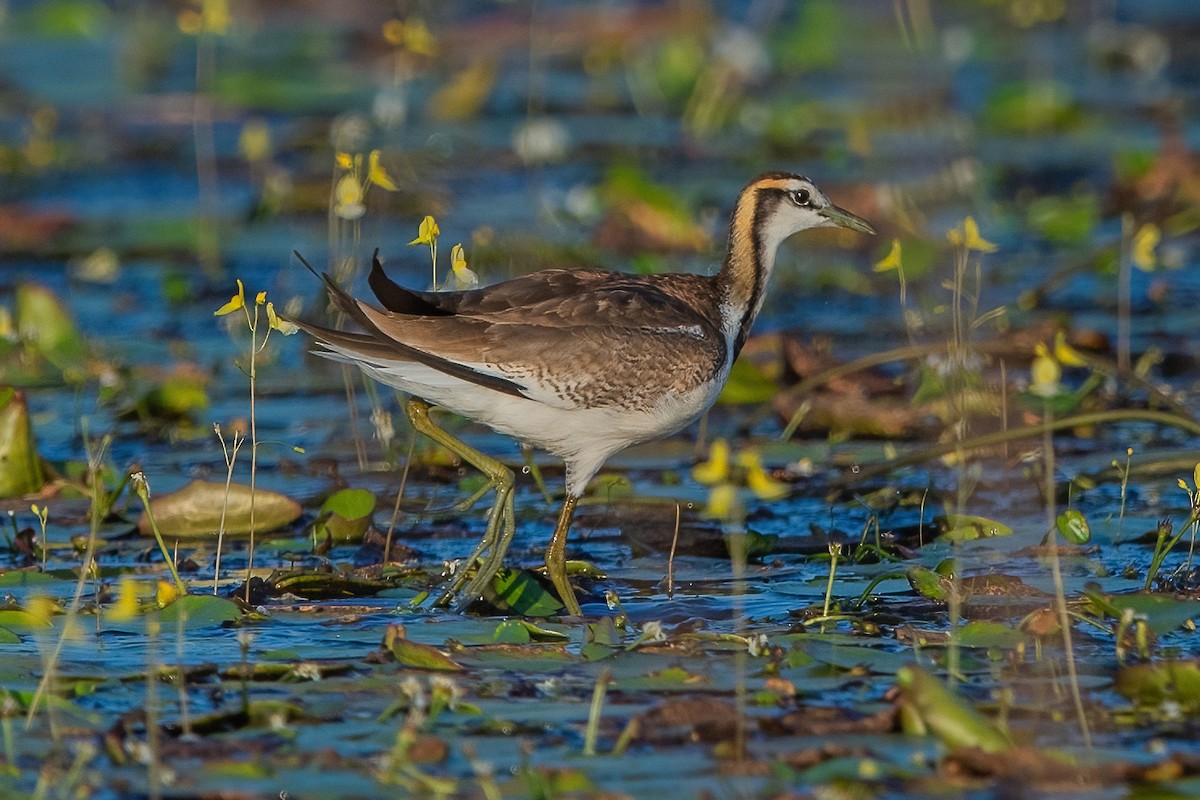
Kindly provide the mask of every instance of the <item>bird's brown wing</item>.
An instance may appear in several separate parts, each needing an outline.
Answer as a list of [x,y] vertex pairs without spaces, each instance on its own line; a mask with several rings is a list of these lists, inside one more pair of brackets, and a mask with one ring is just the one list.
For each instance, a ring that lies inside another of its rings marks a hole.
[[382,311],[358,300],[352,316],[376,338],[489,378],[505,380],[521,386],[521,395],[562,408],[584,405],[637,405],[650,401],[650,395],[668,389],[686,391],[709,379],[726,358],[726,343],[716,324],[697,309],[710,304],[707,279],[696,276],[666,276],[662,279],[644,279],[612,272],[545,271],[472,292],[456,293],[457,314],[420,316]]

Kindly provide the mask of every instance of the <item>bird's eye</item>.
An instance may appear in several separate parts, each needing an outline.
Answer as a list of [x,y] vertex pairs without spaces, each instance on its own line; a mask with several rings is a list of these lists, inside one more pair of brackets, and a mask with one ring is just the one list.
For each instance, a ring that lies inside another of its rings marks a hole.
[[792,193],[792,198],[795,203],[800,206],[808,206],[812,198],[811,193],[808,189],[801,188]]

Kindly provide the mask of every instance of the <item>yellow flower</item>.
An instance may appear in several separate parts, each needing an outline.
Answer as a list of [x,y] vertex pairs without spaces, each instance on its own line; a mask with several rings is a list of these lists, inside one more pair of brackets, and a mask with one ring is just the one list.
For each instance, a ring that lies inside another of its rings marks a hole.
[[120,580],[118,591],[117,602],[110,608],[109,615],[113,620],[127,620],[136,617],[140,610],[140,602],[138,594],[138,582],[130,576],[123,576]]
[[380,163],[380,150],[372,150],[369,155],[368,164],[368,181],[387,191],[396,191],[397,187],[392,178]]
[[353,167],[353,160],[349,153],[337,152],[335,155],[335,163],[338,168],[345,170],[351,170]]
[[404,46],[410,51],[419,55],[431,56],[436,55],[437,51],[436,39],[423,21],[418,18],[410,18],[404,22],[403,33]]
[[407,244],[412,245],[417,245],[421,244],[432,245],[440,234],[440,230],[433,216],[427,214],[419,225],[418,233],[418,237]]
[[894,239],[889,252],[886,256],[874,265],[874,271],[879,272],[883,272],[900,269],[902,265],[901,254],[901,244],[899,239]]
[[1056,334],[1053,354],[1055,359],[1061,364],[1074,367],[1083,367],[1088,366],[1088,361],[1084,356],[1067,343],[1065,332],[1060,330]]
[[346,174],[340,179],[335,188],[334,197],[335,197],[334,212],[338,217],[347,220],[353,220],[361,218],[365,213],[366,209],[363,200],[363,188],[354,174]]
[[52,598],[41,595],[36,595],[31,597],[26,601],[24,609],[29,615],[41,625],[51,625],[50,620],[60,608],[58,602]]
[[263,305],[266,301],[267,292],[265,291],[257,293],[255,301],[256,305]]
[[707,504],[703,512],[704,516],[720,519],[729,519],[737,509],[737,491],[735,485],[728,483],[722,483],[715,486],[710,490]]
[[237,294],[233,296],[231,300],[214,312],[214,316],[223,316],[245,307],[245,298],[244,287],[240,279],[237,279],[238,290]]
[[751,450],[740,453],[738,457],[738,463],[745,471],[745,482],[747,486],[760,499],[769,501],[783,499],[789,492],[787,485],[770,477],[762,465],[761,460],[757,452]]
[[694,467],[692,473],[694,480],[707,485],[712,485],[725,481],[729,474],[730,449],[728,443],[723,439],[715,439],[710,446],[708,460]]
[[238,144],[239,152],[247,162],[254,163],[265,161],[270,156],[272,147],[269,127],[265,121],[255,118],[247,121],[240,132]]
[[452,273],[450,281],[453,289],[460,290],[467,290],[477,287],[479,283],[478,276],[467,267],[463,248],[461,243],[454,246],[451,251]]
[[1156,249],[1161,239],[1161,232],[1157,225],[1148,223],[1138,229],[1133,238],[1131,257],[1134,266],[1144,271],[1153,271],[1157,265]]
[[284,335],[292,335],[298,332],[298,326],[288,320],[280,318],[275,311],[273,303],[269,302],[266,305],[269,327],[278,331]]
[[200,4],[203,24],[203,29],[207,32],[217,34],[225,34],[230,27],[231,19],[228,0],[201,0]]
[[982,238],[977,224],[973,217],[967,216],[964,220],[961,230],[957,228],[952,229],[947,233],[947,237],[951,244],[964,247],[968,250],[974,250],[981,253],[991,253],[997,251],[997,246],[993,243]]
[[1039,345],[1040,352],[1035,358],[1031,367],[1031,380],[1030,391],[1036,395],[1047,398],[1052,397],[1061,391],[1061,369],[1057,361],[1049,355],[1044,346]]
[[179,598],[180,592],[174,583],[160,580],[156,582],[156,602],[159,607],[164,607],[172,603]]
[[397,19],[389,19],[383,24],[381,32],[384,39],[390,44],[394,46],[400,46],[404,40],[404,23]]

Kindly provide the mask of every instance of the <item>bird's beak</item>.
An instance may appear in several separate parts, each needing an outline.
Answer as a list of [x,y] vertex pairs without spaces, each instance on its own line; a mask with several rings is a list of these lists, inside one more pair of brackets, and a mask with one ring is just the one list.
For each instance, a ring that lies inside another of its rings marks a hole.
[[818,214],[828,220],[829,225],[845,228],[873,235],[877,232],[867,221],[858,216],[835,205],[831,204],[819,210]]

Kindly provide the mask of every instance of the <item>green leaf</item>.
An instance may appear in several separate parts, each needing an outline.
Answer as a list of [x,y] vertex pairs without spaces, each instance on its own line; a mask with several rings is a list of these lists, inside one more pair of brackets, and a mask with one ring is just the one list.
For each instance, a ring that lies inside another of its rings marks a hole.
[[1195,660],[1144,663],[1120,667],[1114,684],[1118,692],[1139,704],[1156,705],[1168,701],[1177,702],[1185,711],[1193,713],[1200,709],[1200,661]]
[[334,493],[322,504],[321,511],[328,515],[321,523],[336,542],[352,542],[361,540],[371,522],[371,516],[376,506],[376,498],[373,493],[365,489],[348,488]]
[[940,520],[944,532],[943,536],[952,541],[964,541],[1002,536],[1010,536],[1013,532],[1012,528],[1000,522],[980,516],[961,514],[948,514]]
[[439,650],[431,646],[414,642],[406,638],[395,638],[390,643],[388,648],[398,663],[406,667],[433,671],[448,672],[459,672],[466,671],[464,667]]
[[16,288],[15,311],[15,320],[19,336],[37,353],[61,371],[66,379],[76,381],[82,379],[86,358],[85,342],[70,314],[56,295],[48,287],[30,283],[22,283]]
[[621,635],[617,630],[612,618],[606,617],[597,622],[586,624],[584,630],[585,643],[581,649],[580,654],[586,661],[597,661],[608,657],[622,649]]
[[501,622],[493,633],[493,641],[497,643],[512,644],[527,644],[533,640],[529,630],[519,620],[511,619]]
[[168,630],[181,624],[187,629],[220,624],[238,619],[243,615],[240,607],[233,601],[209,594],[183,595],[159,611],[159,619],[164,628]]
[[493,635],[493,641],[497,643],[522,644],[533,642],[567,642],[570,638],[568,634],[538,626],[526,620],[510,619],[502,622],[498,625]]
[[508,610],[524,616],[543,617],[554,615],[562,608],[562,603],[528,572],[521,570],[501,569],[492,581],[493,598],[488,598],[502,610]]
[[17,497],[38,491],[45,485],[46,479],[41,460],[37,453],[30,419],[24,394],[11,388],[0,389],[0,497]]
[[[163,536],[169,539],[215,539],[221,523],[222,511],[226,501],[226,488],[224,483],[197,480],[174,492],[152,497],[151,507]],[[289,524],[299,517],[302,512],[300,504],[283,495],[256,487],[254,494],[254,528],[256,533],[268,532]],[[228,510],[225,515],[225,531],[227,535],[248,535],[250,531],[251,507],[251,491],[248,485],[234,483],[228,489]],[[139,533],[149,536],[152,532],[148,516],[144,511],[138,522]]]
[[1080,545],[1090,541],[1091,535],[1090,527],[1082,513],[1072,508],[1057,517],[1056,522],[1056,528],[1070,544]]
[[1056,244],[1065,245],[1083,245],[1089,241],[1100,219],[1100,207],[1097,197],[1091,193],[1082,193],[1066,197],[1050,196],[1038,198],[1028,205],[1028,216],[1031,227],[1044,238]]
[[0,627],[15,631],[30,631],[43,629],[51,627],[50,623],[26,611],[15,609],[0,610]]
[[1009,626],[1000,623],[985,621],[971,621],[958,630],[955,636],[957,643],[964,647],[1009,650],[1015,649],[1027,642],[1027,637],[1019,631]]
[[0,628],[0,644],[16,644],[22,641],[20,637],[15,633],[5,628]]
[[368,490],[357,488],[348,488],[336,492],[327,498],[321,508],[321,512],[328,512],[336,514],[347,520],[357,520],[372,514],[376,506],[376,496]]
[[57,583],[60,579],[36,570],[26,569],[18,569],[0,574],[0,589],[17,588],[22,588],[34,586],[44,586]]
[[972,747],[993,753],[1012,749],[1012,743],[1006,735],[964,700],[946,687],[940,680],[916,665],[910,664],[899,670],[896,677],[900,691],[900,700],[906,725],[917,724],[917,729],[932,734],[950,749]]
[[912,566],[906,570],[905,575],[912,589],[927,598],[941,602],[947,602],[949,598],[951,587],[949,580],[944,576],[932,570],[919,566]]
[[1192,600],[1182,600],[1166,595],[1147,593],[1108,596],[1108,602],[1119,612],[1130,609],[1136,614],[1144,616],[1151,631],[1156,635],[1163,635],[1177,629],[1192,619],[1200,618],[1200,601]]

